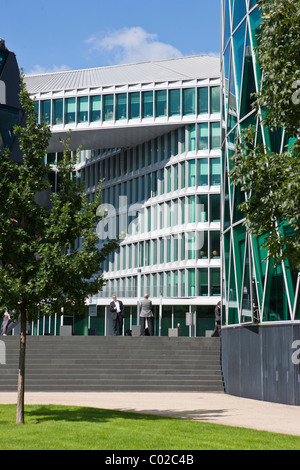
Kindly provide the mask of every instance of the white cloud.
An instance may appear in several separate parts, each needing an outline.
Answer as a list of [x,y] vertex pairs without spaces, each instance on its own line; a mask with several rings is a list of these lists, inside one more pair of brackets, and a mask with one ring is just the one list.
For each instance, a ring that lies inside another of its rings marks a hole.
[[85,41],[89,46],[90,52],[97,51],[108,52],[112,54],[111,59],[111,63],[134,63],[152,60],[167,59],[182,56],[182,53],[177,49],[171,45],[158,41],[157,35],[148,33],[142,27],[134,27],[128,28],[126,27],[122,29],[114,31],[101,38],[95,34]]
[[35,65],[28,73],[25,74],[30,75],[37,75],[42,74],[59,72],[71,70],[71,68],[66,65],[64,65],[58,66],[54,65],[50,68],[47,68],[39,65]]

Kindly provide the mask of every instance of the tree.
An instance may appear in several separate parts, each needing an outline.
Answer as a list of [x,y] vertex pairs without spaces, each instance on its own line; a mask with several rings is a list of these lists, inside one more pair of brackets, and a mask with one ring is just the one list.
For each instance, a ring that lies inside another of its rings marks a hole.
[[[100,265],[119,244],[119,239],[109,241],[100,250],[95,226],[103,217],[97,209],[101,202],[101,191],[99,190],[94,202],[89,202],[84,190],[72,179],[77,155],[70,151],[70,135],[65,143],[62,161],[58,163],[59,179],[59,189],[57,193],[50,193],[50,184],[48,178],[50,168],[43,164],[51,133],[46,123],[38,124],[34,109],[34,105],[27,92],[22,78],[20,100],[26,116],[26,124],[15,128],[24,160],[21,165],[12,160],[8,148],[0,156],[0,260],[0,304],[21,317],[20,349],[19,362],[17,409],[17,423],[24,423],[24,398],[26,335],[26,322],[36,316],[39,311],[45,315],[60,313],[63,306],[65,312],[82,313],[86,297],[100,291],[104,284],[104,278],[99,274]],[[49,194],[49,203],[42,205],[39,201],[41,195]],[[75,242],[80,237],[82,241],[80,249],[75,248]]]
[[264,247],[268,249],[268,256],[278,263],[288,259],[294,269],[300,270],[300,145],[298,136],[300,124],[300,111],[298,97],[300,93],[300,0],[263,0],[258,4],[261,11],[261,23],[258,38],[258,45],[255,50],[262,74],[262,83],[259,92],[255,95],[255,105],[259,119],[271,135],[285,133],[285,147],[280,151],[276,152],[259,142],[260,137],[251,126],[238,137],[233,160],[233,168],[229,174],[233,184],[241,186],[241,190],[245,193],[245,201],[239,206],[245,215],[245,224],[249,232],[256,236],[265,235]]

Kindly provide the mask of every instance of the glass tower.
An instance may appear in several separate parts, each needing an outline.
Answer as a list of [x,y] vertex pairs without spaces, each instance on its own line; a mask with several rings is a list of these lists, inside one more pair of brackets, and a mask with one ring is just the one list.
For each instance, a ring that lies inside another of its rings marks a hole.
[[231,168],[235,139],[240,132],[251,124],[256,128],[257,138],[275,152],[280,152],[285,142],[284,132],[272,133],[262,125],[256,111],[252,109],[252,99],[251,94],[258,91],[261,79],[261,71],[256,59],[254,50],[257,39],[256,33],[260,23],[260,12],[255,0],[222,0],[222,79],[223,113],[222,125],[224,139],[222,143],[222,205],[223,223],[222,229],[223,287],[222,291],[223,303],[223,326],[251,323],[290,322],[300,320],[299,279],[297,274],[289,269],[289,263],[285,262],[276,268],[270,259],[266,261],[267,253],[261,248],[263,237],[258,239],[247,234],[243,222],[243,214],[238,210],[238,206],[246,196],[231,184],[228,174]]

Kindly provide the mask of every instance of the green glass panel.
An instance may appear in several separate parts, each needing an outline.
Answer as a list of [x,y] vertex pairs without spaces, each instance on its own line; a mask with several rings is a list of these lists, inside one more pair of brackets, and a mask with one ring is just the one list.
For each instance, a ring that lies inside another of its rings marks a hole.
[[220,195],[218,194],[211,194],[210,197],[210,222],[219,222],[220,220],[220,209],[221,211],[220,202]]
[[155,92],[155,115],[156,117],[160,117],[167,116],[167,91],[165,90],[160,90]]
[[149,92],[143,92],[142,95],[142,117],[145,118],[153,117],[153,92],[151,91],[147,91]]
[[134,92],[136,93],[130,93],[129,96],[129,103],[130,119],[135,119],[140,117],[140,93],[138,92]]
[[[200,87],[202,88],[198,88],[198,114],[208,114],[208,87]],[[216,88],[218,87],[214,87],[212,88]]]
[[90,99],[90,118],[91,122],[96,122],[101,120],[101,96],[91,96]]
[[176,89],[172,90],[169,90],[169,116],[176,116],[180,115],[180,89]]
[[253,65],[252,50],[250,44],[250,39],[247,31],[247,39],[245,53],[244,70],[243,75],[242,90],[241,99],[240,118],[242,118],[253,110],[252,105],[254,101],[252,94],[256,92],[256,88],[255,81]]
[[103,95],[103,105],[104,117],[104,121],[108,121],[113,120],[114,116],[114,95],[112,94],[108,95]]
[[196,196],[194,195],[188,197],[188,201],[189,215],[188,222],[191,223],[195,223],[196,219]]
[[191,88],[187,89],[183,89],[183,115],[188,115],[195,114],[195,88]]
[[230,0],[224,0],[226,3],[225,7],[224,30],[224,46],[225,48],[227,44],[230,37],[231,31],[230,20],[229,1]]
[[230,282],[228,305],[229,305],[228,312],[228,324],[235,324],[239,323],[238,313],[237,292],[235,273],[235,268],[233,256],[233,254],[231,251],[230,260],[230,277],[229,284]]
[[[41,116],[45,123],[50,124],[51,108],[51,100],[43,100],[45,101],[41,101]],[[75,98],[71,98],[74,99],[75,101]],[[75,120],[75,115],[74,118]]]
[[208,232],[206,231],[200,231],[202,232],[198,232],[199,258],[200,259],[208,259]]
[[188,269],[188,296],[195,296],[196,294],[196,288],[195,273],[195,269]]
[[189,151],[195,151],[196,147],[196,128],[195,124],[193,124],[189,126]]
[[220,185],[221,173],[220,162],[220,158],[211,158],[210,161],[210,184],[213,185]]
[[246,9],[246,1],[248,0],[236,0],[235,3],[234,11],[233,24],[233,31],[236,28],[245,16],[247,12]]
[[206,158],[202,158],[198,160],[199,170],[199,180],[198,182],[199,186],[207,186],[208,184],[208,159]]
[[199,222],[208,222],[208,195],[206,194],[202,194],[198,196],[198,218]]
[[187,250],[188,258],[189,260],[196,259],[196,233],[194,232],[188,232],[186,233],[187,241]]
[[210,257],[213,259],[220,259],[220,232],[218,231],[211,231],[210,234]]
[[220,142],[221,138],[221,134],[220,123],[218,122],[214,123],[211,123],[210,126],[210,149],[219,149],[221,144]]
[[218,86],[214,87],[211,87],[210,90],[210,110],[211,114],[218,113],[220,113],[220,87]]
[[234,58],[236,74],[237,91],[237,95],[238,103],[240,102],[240,98],[242,74],[244,55],[245,41],[246,23],[246,19],[239,27],[235,33],[233,37],[233,44]]
[[208,296],[208,269],[206,268],[202,269],[198,269],[198,276],[199,294],[201,296]]
[[199,150],[207,150],[208,148],[208,123],[201,123],[198,125],[199,129]]
[[210,271],[210,291],[211,289],[210,295],[215,296],[220,296],[221,294],[221,286],[220,269],[218,268],[211,268]]
[[63,99],[55,99],[57,100],[53,100],[53,108],[52,125],[56,125],[64,123],[63,122]]
[[189,187],[197,185],[196,184],[196,160],[194,159],[188,161],[188,183]]
[[245,215],[238,207],[241,203],[245,201],[245,193],[240,190],[240,185],[234,187],[234,193],[233,212],[233,222],[237,222],[241,220],[242,219],[244,219]]
[[116,119],[118,120],[122,120],[127,118],[127,97],[126,93],[121,93],[123,94],[117,94],[116,97]]
[[264,286],[266,274],[266,270],[267,264],[266,260],[267,254],[267,250],[263,247],[263,243],[266,236],[261,236],[257,238],[253,237],[252,241],[254,261],[255,273],[256,285],[257,287],[258,301],[261,309],[262,308],[263,298]]
[[76,115],[76,99],[74,98],[67,98],[65,101],[65,122],[66,124],[75,123]]
[[0,127],[1,131],[0,136],[0,151],[2,146],[6,146],[11,149],[15,140],[14,127],[19,125],[21,121],[22,112],[17,109],[4,105],[0,105]]
[[228,97],[228,113],[227,130],[227,134],[234,127],[237,122],[237,107],[236,96],[235,79],[234,74],[233,59],[233,55],[231,54],[230,76],[229,86]]
[[252,322],[252,315],[251,294],[251,289],[253,284],[254,288],[254,283],[252,284],[252,280],[250,274],[250,266],[249,249],[247,245],[245,253],[245,260],[243,277],[242,290],[242,303],[241,322]]
[[87,122],[88,120],[88,97],[79,97],[77,101],[77,121],[78,123]]
[[275,321],[290,320],[290,315],[287,298],[287,295],[285,287],[284,276],[282,266],[274,266],[272,261],[270,261],[269,266],[265,292],[265,298],[263,316],[263,321]]

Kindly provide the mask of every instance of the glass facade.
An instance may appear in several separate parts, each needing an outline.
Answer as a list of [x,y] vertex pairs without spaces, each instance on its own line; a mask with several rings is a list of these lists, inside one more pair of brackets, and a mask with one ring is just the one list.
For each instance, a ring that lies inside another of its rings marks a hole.
[[[118,135],[118,127],[149,127],[146,141],[126,147],[81,149],[76,170],[76,181],[83,186],[92,201],[99,182],[103,180],[102,187],[103,206],[109,211],[104,224],[97,227],[100,244],[120,233],[124,235],[119,248],[107,258],[101,268],[107,283],[103,290],[90,301],[105,310],[111,297],[115,293],[126,302],[126,311],[132,312],[131,322],[137,322],[137,301],[147,290],[154,304],[156,332],[166,335],[176,318],[182,318],[182,313],[192,310],[197,312],[193,335],[205,335],[205,331],[214,329],[214,306],[220,298],[221,273],[220,218],[220,81],[218,76],[205,80],[205,87],[194,79],[195,86],[180,86],[180,82],[164,88],[160,82],[151,87],[147,84],[109,87],[106,92],[91,94],[77,93],[60,96],[58,91],[51,99],[40,99],[38,109],[40,117],[44,116],[51,123],[53,133],[70,124],[75,135],[77,126],[83,132],[91,126],[94,132],[106,132],[105,126]],[[57,150],[46,155],[46,163],[52,165],[51,182],[53,190],[58,189],[58,175],[56,165],[62,155]],[[155,129],[156,121],[165,125],[158,134]],[[182,324],[184,335],[190,334],[190,329]],[[159,305],[167,300],[168,308]],[[96,320],[90,318],[90,323],[95,324]],[[173,128],[168,129],[168,120]],[[160,309],[163,317],[159,321]],[[106,328],[102,322],[101,331]],[[79,250],[81,241],[76,244]]]
[[[222,163],[223,241],[222,247],[223,255],[223,284],[222,297],[224,326],[248,323],[284,322],[300,319],[299,280],[298,274],[292,271],[287,261],[276,267],[271,260],[266,260],[267,254],[261,247],[263,239],[250,236],[243,225],[243,215],[238,209],[238,204],[242,202],[245,194],[231,184],[229,173],[232,164],[230,159],[233,154],[235,139],[241,130],[253,124],[264,143],[273,151],[279,151],[281,143],[282,133],[280,133],[279,143],[273,139],[268,129],[264,127],[252,106],[253,98],[251,94],[257,91],[262,76],[253,49],[257,43],[257,30],[260,20],[260,12],[255,1],[241,0],[222,0],[222,54],[222,80],[223,114],[222,122],[224,139],[222,143]],[[210,139],[214,139],[212,131]]]

